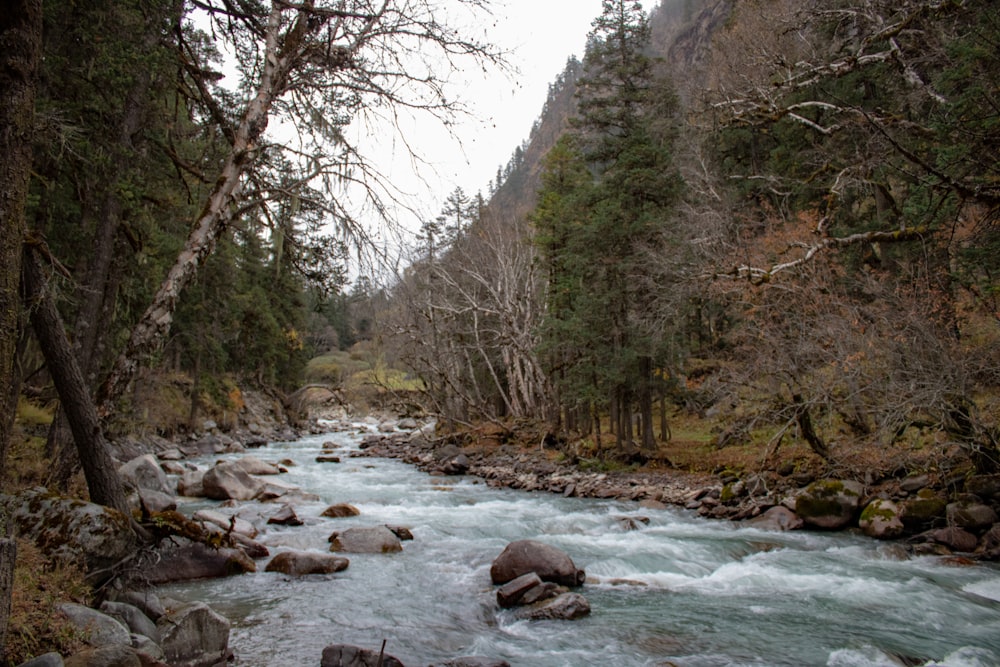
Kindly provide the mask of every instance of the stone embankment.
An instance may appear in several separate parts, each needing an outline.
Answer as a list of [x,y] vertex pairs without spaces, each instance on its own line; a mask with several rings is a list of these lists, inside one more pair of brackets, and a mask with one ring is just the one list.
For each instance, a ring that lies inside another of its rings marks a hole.
[[360,455],[400,459],[430,473],[443,475],[470,474],[481,478],[491,486],[592,498],[632,500],[647,508],[682,507],[708,518],[747,521],[767,530],[857,530],[875,539],[896,540],[915,554],[954,556],[976,560],[1000,560],[1000,475],[980,475],[968,472],[943,479],[931,474],[917,473],[868,485],[850,479],[815,479],[808,475],[770,471],[743,476],[697,474],[671,469],[648,471],[621,470],[609,472],[584,471],[541,448],[526,449],[512,444],[479,444],[438,437],[427,430],[410,433],[372,435],[363,441]]

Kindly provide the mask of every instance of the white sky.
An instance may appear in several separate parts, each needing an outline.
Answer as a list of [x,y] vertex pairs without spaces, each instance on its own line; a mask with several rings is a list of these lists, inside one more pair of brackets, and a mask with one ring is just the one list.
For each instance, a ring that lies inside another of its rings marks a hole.
[[[601,12],[603,0],[495,0],[492,4],[494,25],[479,25],[488,41],[509,54],[508,61],[516,71],[512,74],[475,72],[456,92],[473,116],[455,126],[459,141],[451,137],[433,120],[426,118],[406,132],[406,139],[414,150],[430,164],[418,167],[419,175],[414,175],[411,162],[399,149],[393,155],[389,147],[381,147],[380,167],[398,189],[411,196],[422,220],[432,219],[439,214],[446,196],[459,185],[471,197],[478,191],[488,197],[488,187],[498,168],[506,164],[517,146],[526,139],[546,100],[549,86],[563,70],[570,55],[582,58],[591,23]],[[421,221],[402,211],[398,221],[411,230],[418,228]],[[648,12],[655,3],[647,0],[642,4]],[[361,138],[363,152],[366,138]],[[368,137],[374,143],[379,137]]]

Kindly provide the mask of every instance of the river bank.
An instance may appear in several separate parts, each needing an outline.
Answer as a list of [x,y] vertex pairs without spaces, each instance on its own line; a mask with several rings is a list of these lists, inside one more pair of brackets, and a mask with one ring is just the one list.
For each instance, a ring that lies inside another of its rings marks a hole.
[[958,471],[899,474],[878,479],[851,479],[824,477],[790,468],[758,471],[740,476],[727,469],[718,474],[691,472],[665,466],[622,466],[608,470],[587,470],[560,451],[542,446],[525,446],[525,441],[542,442],[537,437],[504,439],[498,429],[474,430],[444,437],[426,429],[410,433],[377,434],[364,439],[359,455],[399,459],[434,475],[470,474],[495,487],[560,494],[569,497],[633,500],[648,508],[681,507],[707,518],[749,522],[774,530],[816,529],[825,530],[854,530],[880,540],[894,540],[914,554],[964,557],[992,561],[1000,559],[1000,475],[976,475],[961,467]]

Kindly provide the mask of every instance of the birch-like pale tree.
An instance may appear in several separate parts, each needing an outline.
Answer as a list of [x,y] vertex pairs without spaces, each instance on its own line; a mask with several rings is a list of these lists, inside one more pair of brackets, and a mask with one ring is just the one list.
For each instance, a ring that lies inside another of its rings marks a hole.
[[[183,247],[99,391],[100,414],[105,420],[141,363],[161,347],[172,322],[179,295],[215,247],[216,242],[242,208],[248,205],[250,175],[270,149],[290,153],[302,167],[304,182],[321,181],[327,188],[326,206],[333,222],[358,237],[366,236],[358,216],[363,208],[384,214],[388,184],[364,157],[364,147],[350,143],[344,129],[354,120],[373,122],[374,115],[392,121],[404,113],[421,112],[444,122],[462,109],[458,99],[448,96],[447,79],[460,66],[486,67],[504,64],[496,51],[449,24],[444,7],[429,0],[317,0],[257,2],[220,0],[191,0],[187,8],[207,18],[212,36],[233,56],[241,78],[238,91],[225,91],[215,85],[219,76],[179,32],[179,54],[205,121],[216,124],[231,145]],[[298,133],[297,145],[275,145],[266,130],[271,122],[293,127]],[[456,0],[452,8],[481,13],[487,10],[488,0]],[[252,195],[262,205],[275,196],[290,196],[287,192],[268,191],[259,187]],[[355,206],[350,203],[361,191],[364,202]]]

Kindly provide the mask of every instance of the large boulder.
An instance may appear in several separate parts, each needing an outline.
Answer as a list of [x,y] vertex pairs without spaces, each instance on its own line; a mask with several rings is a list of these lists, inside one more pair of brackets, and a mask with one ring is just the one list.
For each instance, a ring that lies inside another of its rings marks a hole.
[[384,667],[403,667],[402,663],[393,656],[385,654],[380,656],[381,652],[349,645],[331,645],[323,649],[321,660],[321,667],[376,667],[380,665]]
[[230,463],[221,463],[205,472],[202,482],[205,497],[220,500],[251,500],[256,496],[263,486],[263,482],[254,478],[237,465]]
[[959,501],[946,505],[946,516],[949,526],[954,526],[975,533],[982,533],[993,525],[998,522],[997,512],[987,505],[980,502],[970,501]]
[[979,541],[977,537],[971,533],[957,526],[950,526],[943,528],[930,531],[923,536],[935,543],[943,545],[954,551],[963,552],[973,552],[978,545]]
[[139,543],[131,528],[129,518],[116,510],[104,506],[59,496],[39,487],[26,491],[18,496],[0,496],[0,513],[9,516],[19,535],[31,539],[48,556],[57,560],[82,564],[92,573],[102,572],[135,554]]
[[229,465],[242,470],[248,474],[253,475],[279,475],[282,471],[278,466],[271,463],[265,462],[258,458],[253,456],[247,456],[235,461],[232,461]]
[[116,619],[100,611],[76,603],[66,602],[57,606],[59,610],[82,635],[87,644],[94,647],[99,647],[111,645],[118,645],[131,646],[129,629]]
[[205,578],[215,578],[257,571],[255,563],[242,549],[224,547],[211,548],[201,543],[181,538],[174,538],[158,547],[158,557],[144,572],[147,581],[152,585]]
[[860,483],[848,480],[828,480],[816,480],[804,489],[796,499],[795,513],[810,527],[826,530],[837,530],[845,528],[853,522],[858,511],[862,497],[863,487]]
[[564,593],[555,598],[524,609],[517,614],[522,618],[533,620],[573,620],[581,618],[590,614],[591,608],[589,603],[584,596],[577,593]]
[[567,586],[579,586],[585,581],[585,571],[577,568],[568,554],[557,548],[534,540],[519,540],[509,544],[494,561],[490,571],[493,584],[504,584],[524,574],[534,572],[543,580]]
[[63,663],[64,667],[142,667],[142,662],[131,646],[115,644],[101,647],[86,649],[67,658]]
[[166,476],[155,456],[151,454],[147,454],[135,458],[120,466],[118,470],[119,474],[126,485],[135,489],[148,489],[165,493],[172,492]]
[[229,621],[202,602],[191,602],[183,605],[167,613],[156,623],[162,638],[162,646],[167,662],[173,667],[208,667],[218,664],[225,664],[229,655],[228,645],[230,629]]
[[100,611],[117,620],[128,628],[131,633],[145,636],[159,643],[160,637],[156,624],[140,609],[127,603],[110,601],[103,601],[100,607]]
[[919,532],[943,524],[946,511],[947,501],[931,489],[926,488],[919,491],[915,497],[908,498],[900,502],[900,518],[908,532]]
[[877,539],[896,539],[904,533],[904,525],[900,517],[901,511],[898,505],[891,500],[876,498],[869,503],[862,512],[859,521],[859,526],[864,533],[870,537]]
[[386,526],[374,526],[372,527],[354,527],[341,531],[333,533],[329,539],[331,545],[330,550],[336,552],[359,553],[391,553],[403,551],[400,538]]
[[299,551],[280,552],[266,565],[265,572],[277,572],[289,575],[296,576],[315,574],[329,574],[345,570],[349,565],[348,559],[330,554]]

